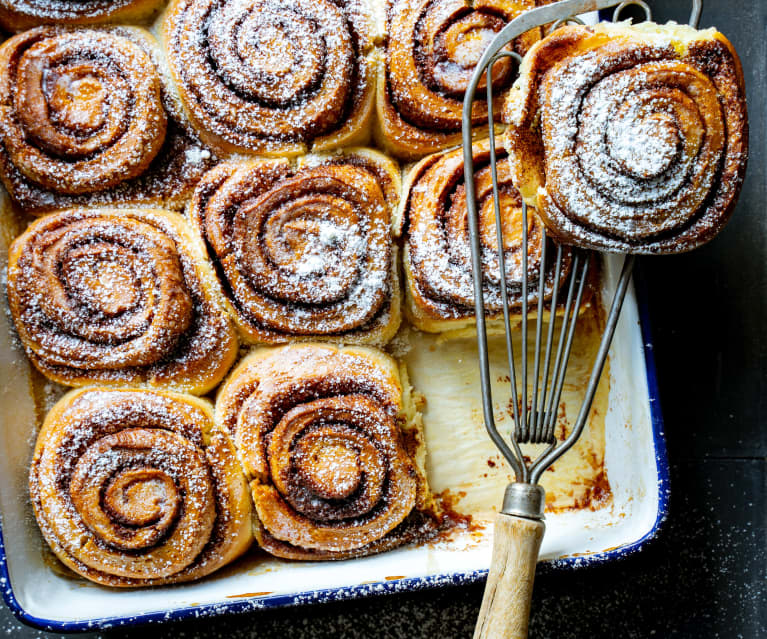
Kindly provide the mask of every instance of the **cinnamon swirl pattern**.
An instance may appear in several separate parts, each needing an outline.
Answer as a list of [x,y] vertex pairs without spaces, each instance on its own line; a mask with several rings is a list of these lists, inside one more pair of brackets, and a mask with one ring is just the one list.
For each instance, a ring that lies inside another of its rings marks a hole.
[[116,587],[150,586],[189,581],[208,575],[244,552],[252,542],[252,508],[245,479],[238,464],[234,448],[227,434],[213,429],[212,406],[206,400],[170,392],[93,388],[74,391],[63,397],[49,413],[38,436],[30,472],[29,486],[34,512],[43,535],[59,559],[78,574],[100,584]]
[[[415,166],[406,179],[403,216],[407,227],[404,263],[406,282],[406,313],[414,325],[424,331],[437,332],[473,327],[475,308],[464,177],[463,150],[459,149],[427,157]],[[550,246],[546,263],[542,265],[542,225],[534,210],[529,207],[527,229],[523,225],[521,196],[512,183],[507,155],[499,144],[496,150],[500,204],[504,234],[504,253],[510,310],[519,311],[522,302],[523,236],[527,236],[529,304],[537,302],[539,278],[543,269],[545,300],[550,300],[554,289],[554,249]],[[501,313],[500,272],[490,163],[490,143],[484,140],[474,143],[473,152],[481,243],[483,251],[483,277],[486,310],[491,317]],[[564,249],[561,287],[566,284],[570,273],[571,251]]]
[[[475,67],[486,46],[504,26],[522,12],[536,6],[535,0],[479,0],[470,4],[462,0],[390,0],[387,6],[387,34],[386,63],[379,71],[377,99],[377,141],[388,151],[401,158],[414,159],[460,143],[463,97]],[[515,66],[510,59],[505,58],[494,65],[492,79],[495,96],[494,110],[499,117],[503,98],[514,80]],[[487,132],[488,113],[486,99],[480,98],[472,104],[472,123],[480,135]],[[536,28],[515,41],[511,49],[522,54],[541,36]],[[478,88],[478,96],[484,96],[485,79]]]
[[746,167],[748,127],[741,63],[729,42],[715,30],[697,31],[687,26],[644,24],[635,26],[602,24],[596,27],[569,26],[558,30],[534,47],[522,66],[520,79],[505,108],[505,118],[509,125],[504,141],[511,156],[514,179],[527,199],[537,202],[542,219],[551,233],[564,242],[607,251],[638,253],[676,253],[688,251],[712,239],[729,219],[740,191]]
[[[370,170],[351,163],[329,164],[294,171],[286,160],[255,160],[248,162],[224,162],[213,169],[200,182],[189,207],[189,216],[216,264],[229,307],[244,339],[254,343],[278,343],[296,339],[324,339],[350,343],[385,343],[395,334],[400,321],[400,299],[390,227],[391,215],[377,178]],[[378,168],[396,181],[398,177],[394,163],[371,151],[365,161],[376,159]]]
[[[363,147],[350,147],[326,153],[316,153],[299,157],[296,164],[300,168],[314,168],[320,166],[341,166],[346,165],[360,167],[373,175],[378,182],[389,210],[395,214],[399,205],[401,191],[402,187],[400,169],[397,163],[378,151]],[[394,229],[396,224],[391,224]],[[395,235],[399,234],[395,230]]]
[[75,205],[148,203],[162,206],[179,207],[213,159],[185,124],[161,65],[157,46],[148,32],[140,28],[72,29],[60,27],[41,27],[17,35],[0,46],[0,176],[12,197],[26,212],[40,213]]
[[221,305],[220,292],[201,245],[179,214],[158,210],[95,210],[68,210],[39,219],[12,244],[9,255],[8,297],[17,332],[33,364],[46,376],[65,385],[79,386],[95,382],[146,384],[203,394],[218,384],[234,362],[238,349],[235,330]]
[[169,7],[164,26],[168,59],[186,108],[204,140],[223,152],[247,152],[295,155],[312,148],[319,150],[367,142],[374,105],[375,79],[370,10],[361,0],[255,0],[247,2],[232,0],[174,0]]
[[306,344],[256,350],[237,367],[218,394],[215,414],[221,427],[232,434],[251,488],[257,517],[256,536],[260,545],[274,555],[294,559],[339,559],[376,553],[435,533],[436,520],[425,511],[432,504],[423,469],[423,438],[409,385],[391,358],[369,348]]
[[121,21],[128,23],[146,20],[161,6],[163,0],[0,0],[0,27],[9,31],[18,31],[44,24],[79,24]]

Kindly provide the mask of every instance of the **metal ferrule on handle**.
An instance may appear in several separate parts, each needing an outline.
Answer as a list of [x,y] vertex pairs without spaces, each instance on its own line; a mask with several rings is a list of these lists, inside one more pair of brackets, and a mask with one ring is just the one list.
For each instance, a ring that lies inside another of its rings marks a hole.
[[528,519],[539,520],[544,520],[545,498],[545,491],[541,486],[534,484],[522,482],[515,482],[508,485],[505,492],[503,504],[501,512],[507,515],[512,515]]

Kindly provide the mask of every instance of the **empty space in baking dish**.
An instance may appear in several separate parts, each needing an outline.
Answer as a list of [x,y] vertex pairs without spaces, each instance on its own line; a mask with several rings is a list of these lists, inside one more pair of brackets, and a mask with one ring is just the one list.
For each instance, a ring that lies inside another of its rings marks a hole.
[[[10,584],[3,583],[7,598],[13,596],[28,620],[62,629],[74,629],[73,623],[97,619],[128,620],[154,613],[174,616],[174,611],[207,605],[206,613],[222,612],[246,600],[251,608],[365,595],[401,582],[403,588],[418,587],[419,581],[439,583],[474,579],[489,566],[492,526],[457,533],[447,540],[402,548],[373,557],[335,562],[291,562],[270,558],[256,551],[200,582],[152,589],[122,590],[105,588],[67,574],[56,565],[37,528],[28,498],[27,472],[36,430],[35,408],[29,382],[29,364],[12,331],[8,310],[0,315],[0,446],[0,510],[4,545]],[[576,556],[582,562],[588,556],[630,546],[653,531],[659,515],[659,475],[646,374],[646,365],[634,289],[629,291],[611,353],[609,407],[606,417],[605,464],[612,492],[612,502],[600,509],[549,514],[541,556],[544,561]],[[427,444],[433,451],[430,463],[437,489],[459,492],[465,483],[481,481],[475,475],[495,452],[484,434],[481,418],[478,373],[471,339],[462,346],[446,345],[439,370],[434,370],[435,340],[417,336],[411,338],[412,350],[404,357],[410,365],[414,386],[428,397],[425,416]],[[621,260],[607,259],[603,271],[604,298],[609,300]],[[498,476],[487,484],[484,504],[500,504],[505,479]],[[493,508],[471,513],[477,521],[492,521]],[[11,233],[3,229],[3,272]],[[435,383],[442,389],[437,396]]]

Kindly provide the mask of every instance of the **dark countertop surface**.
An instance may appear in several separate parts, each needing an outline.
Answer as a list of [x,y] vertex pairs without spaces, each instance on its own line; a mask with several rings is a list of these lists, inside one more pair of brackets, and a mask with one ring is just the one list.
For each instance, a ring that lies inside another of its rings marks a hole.
[[[767,166],[767,0],[705,0],[701,26],[715,25],[734,42],[743,62],[749,100],[751,154],[745,187],[732,221],[717,240],[696,252],[679,256],[642,259],[639,265],[648,284],[654,343],[671,468],[671,501],[669,518],[656,540],[641,552],[614,563],[564,572],[547,571],[536,579],[531,638],[642,638],[655,637],[749,639],[767,636]],[[416,593],[186,622],[177,624],[81,635],[85,637],[184,637],[190,639],[264,637],[350,637],[427,639],[471,636],[481,600],[483,583]],[[0,635],[23,638],[59,636],[22,626],[4,605],[0,605]],[[687,19],[689,0],[649,0],[658,21]]]

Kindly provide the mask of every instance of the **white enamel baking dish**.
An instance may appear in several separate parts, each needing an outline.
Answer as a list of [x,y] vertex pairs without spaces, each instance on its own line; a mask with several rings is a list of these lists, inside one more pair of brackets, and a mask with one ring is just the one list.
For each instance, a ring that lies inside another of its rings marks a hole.
[[[34,521],[27,491],[27,469],[35,434],[35,411],[29,383],[29,365],[12,332],[8,311],[0,314],[0,446],[5,454],[0,456],[0,581],[6,602],[20,620],[43,629],[70,632],[256,609],[360,597],[373,594],[476,581],[484,578],[490,561],[492,527],[454,535],[449,541],[402,548],[373,557],[336,562],[290,563],[252,554],[199,583],[131,591],[103,588],[56,570]],[[540,559],[550,568],[563,569],[616,558],[638,549],[656,532],[666,513],[668,472],[645,304],[632,287],[627,297],[610,356],[609,409],[606,416],[605,467],[613,494],[612,503],[596,511],[582,510],[549,515]],[[458,419],[478,441],[460,454],[477,456],[481,466],[491,448],[484,438],[480,407],[478,368],[445,356],[442,367],[463,366],[453,396]],[[448,432],[435,432],[432,403],[425,414],[425,432],[430,454],[429,465],[439,479],[436,490],[458,488],[468,478],[443,472],[457,448],[444,445]],[[603,273],[606,300],[617,277],[619,261],[607,259]],[[489,503],[501,504],[504,481],[488,482]],[[410,365],[414,386],[428,385],[430,371]],[[474,514],[477,520],[492,518],[492,512]],[[433,362],[433,355],[409,361]],[[475,379],[465,377],[467,371],[474,371]]]

